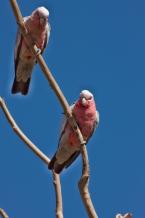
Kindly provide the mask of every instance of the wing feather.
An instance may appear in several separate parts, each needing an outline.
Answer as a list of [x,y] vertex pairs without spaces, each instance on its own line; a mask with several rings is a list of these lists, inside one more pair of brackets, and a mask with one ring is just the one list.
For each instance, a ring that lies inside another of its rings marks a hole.
[[45,35],[45,39],[43,48],[41,52],[42,55],[49,41],[51,28],[50,24],[48,22],[47,28],[46,26],[47,30]]
[[[16,44],[14,52],[14,56],[15,68],[15,75],[16,77],[17,65],[18,67],[19,58],[21,50],[22,43],[23,39],[23,36],[22,36],[20,28],[18,28],[17,33],[16,39],[16,43],[14,44]],[[26,16],[28,17],[24,17],[24,22],[26,22],[29,18],[31,16]]]

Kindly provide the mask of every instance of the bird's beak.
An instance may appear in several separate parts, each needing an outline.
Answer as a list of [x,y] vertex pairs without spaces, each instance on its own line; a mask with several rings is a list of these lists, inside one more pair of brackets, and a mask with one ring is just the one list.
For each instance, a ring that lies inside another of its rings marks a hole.
[[40,17],[40,24],[43,25],[46,23],[46,19],[44,17]]
[[83,97],[82,100],[82,105],[85,106],[87,105],[87,101],[85,97]]

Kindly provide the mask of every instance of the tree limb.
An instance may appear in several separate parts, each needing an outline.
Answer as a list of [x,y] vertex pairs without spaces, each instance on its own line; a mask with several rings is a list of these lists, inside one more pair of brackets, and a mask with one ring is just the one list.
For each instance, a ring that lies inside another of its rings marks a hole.
[[31,142],[28,138],[21,130],[16,123],[9,111],[3,99],[0,96],[0,106],[2,109],[9,123],[14,131],[25,144],[40,158],[45,164],[49,164],[50,160],[38,147],[37,149],[37,146]]
[[61,189],[60,178],[58,174],[56,174],[53,170],[52,172],[53,178],[54,188],[55,186],[56,201],[56,218],[63,218],[63,214],[62,199]]
[[90,199],[91,199],[88,188],[89,178],[89,163],[88,156],[86,148],[86,146],[83,146],[81,149],[82,154],[82,158],[83,166],[82,175],[78,184],[79,189],[82,199],[87,211],[88,215],[89,218],[98,218],[97,214],[96,213],[92,203]]
[[[71,110],[67,101],[61,90],[50,71],[48,68],[46,63],[40,53],[38,53],[38,48],[34,45],[33,41],[24,24],[22,15],[19,8],[17,3],[16,0],[10,0],[14,14],[16,18],[18,24],[24,37],[27,44],[33,54],[36,58],[37,60],[50,85],[57,96],[63,108],[65,114],[68,119],[69,123],[73,129],[77,136],[81,146],[82,146],[81,151],[83,162],[86,164],[83,164],[84,169],[83,170],[86,174],[85,176],[83,173],[82,177],[82,181],[84,176],[89,178],[89,173],[87,167],[90,164],[85,161],[89,160],[84,156],[87,152],[85,147],[85,143],[83,139],[83,137],[79,128],[73,116],[72,115]],[[96,218],[97,218],[97,215],[93,206],[93,204],[90,197],[88,187],[87,189],[83,189],[86,187],[82,186],[82,192],[87,192],[87,198],[84,198],[84,195],[81,195],[83,201],[89,217]],[[86,186],[88,186],[88,182],[87,181]]]
[[[33,144],[21,130],[16,123],[9,111],[3,99],[0,96],[0,106],[2,109],[4,113],[6,118],[14,131],[25,144],[41,159],[44,163],[48,165],[50,161],[50,160],[37,146]],[[53,174],[53,178],[55,182],[54,187],[55,187],[56,195],[56,203],[57,201],[56,208],[56,212],[60,211],[59,212],[59,214],[56,213],[56,217],[59,218],[63,218],[63,215],[61,215],[62,211],[62,205],[61,188],[60,179],[59,175]],[[2,214],[2,208],[0,211],[0,214]],[[3,216],[4,218],[8,218],[8,216]]]
[[9,217],[6,213],[1,207],[0,210],[0,216],[3,218],[9,218]]

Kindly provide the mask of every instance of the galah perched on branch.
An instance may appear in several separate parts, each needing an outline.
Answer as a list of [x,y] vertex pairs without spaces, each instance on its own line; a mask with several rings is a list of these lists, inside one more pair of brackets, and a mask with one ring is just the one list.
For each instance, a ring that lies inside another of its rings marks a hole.
[[[77,158],[80,153],[80,146],[81,146],[75,133],[72,128],[68,122],[67,118],[65,116],[64,121],[62,127],[59,141],[58,146],[58,148],[55,154],[51,160],[49,164],[48,168],[55,171],[55,172],[59,174],[64,168],[66,168],[71,165],[73,161]],[[72,113],[75,118],[78,125],[85,141],[87,143],[89,139],[92,135],[96,127],[98,126],[99,122],[99,113],[96,109],[96,107],[94,99],[93,94],[91,93],[87,90],[83,90],[80,94],[80,96],[78,100],[71,107]]]
[[[25,41],[25,39],[22,35],[20,31],[20,29],[18,29],[17,37],[16,42],[14,58],[15,62],[15,76],[12,88],[12,93],[14,94],[19,92],[25,95],[28,93],[29,86],[31,78],[33,68],[36,63],[36,58],[34,57]],[[30,16],[24,18],[24,22],[29,34],[30,34],[33,41],[35,43],[39,50],[41,54],[42,54],[48,42],[50,34],[50,24],[48,23],[49,11],[44,7],[39,7],[35,10],[34,10]]]

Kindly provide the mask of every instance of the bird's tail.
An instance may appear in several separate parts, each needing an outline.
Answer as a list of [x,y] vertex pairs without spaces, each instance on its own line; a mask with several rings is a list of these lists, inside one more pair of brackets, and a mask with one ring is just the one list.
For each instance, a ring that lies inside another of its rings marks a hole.
[[16,78],[17,77],[15,77],[12,88],[11,92],[13,93],[11,94],[15,94],[20,92],[21,93],[24,95],[26,95],[28,93],[30,81],[30,77],[26,82],[21,81],[17,81]]
[[54,173],[60,174],[63,169],[64,169],[65,165],[65,163],[61,164],[58,164],[57,162],[56,155],[54,155],[49,164],[48,167],[50,170],[54,170],[56,172]]

